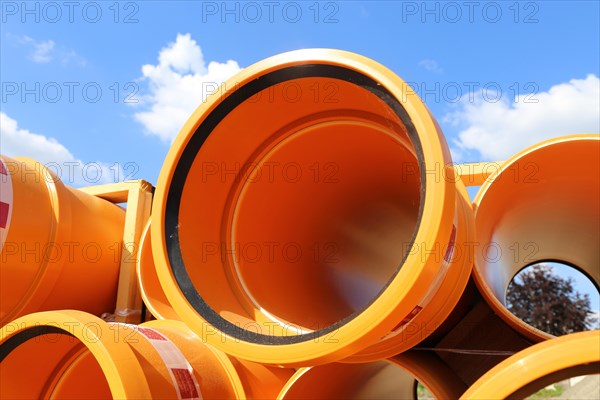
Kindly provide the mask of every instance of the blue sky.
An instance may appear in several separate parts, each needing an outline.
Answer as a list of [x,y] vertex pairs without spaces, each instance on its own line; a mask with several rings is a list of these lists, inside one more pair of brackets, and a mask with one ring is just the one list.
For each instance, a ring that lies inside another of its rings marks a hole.
[[[89,170],[88,183],[99,183],[126,176],[155,183],[171,141],[188,114],[202,101],[202,93],[192,90],[204,81],[221,81],[239,69],[275,54],[300,48],[319,47],[338,48],[360,53],[384,64],[413,85],[439,121],[457,161],[500,160],[531,144],[567,133],[600,132],[600,42],[600,3],[596,1],[468,1],[448,2],[394,1],[260,1],[256,2],[168,1],[31,2],[1,1],[0,61],[2,129],[1,152],[10,155],[27,155],[44,161],[98,163]],[[78,169],[71,183],[82,185],[83,168]],[[98,169],[103,177],[96,179]]]
[[[600,53],[599,3],[594,1],[570,2],[414,2],[408,1],[240,2],[149,1],[99,2],[2,2],[1,48],[2,113],[17,124],[17,128],[58,141],[76,160],[118,165],[135,177],[155,182],[176,126],[167,140],[160,138],[134,116],[161,102],[151,94],[152,80],[143,77],[142,65],[157,65],[160,51],[175,43],[179,34],[189,36],[201,50],[204,63],[233,61],[242,68],[276,53],[307,47],[329,47],[354,51],[379,61],[413,84],[441,124],[458,162],[505,157],[544,138],[569,133],[598,132],[598,82]],[[495,92],[485,98],[497,102],[480,101],[482,88]],[[569,93],[560,97],[547,94],[554,87]],[[518,124],[528,131],[518,132],[510,121],[532,119]],[[5,139],[3,152],[11,152],[14,146]],[[455,144],[461,132],[467,137],[460,146]],[[530,95],[513,104],[515,94]],[[115,176],[115,167],[107,172],[102,179]],[[201,103],[192,96],[187,107]],[[29,146],[26,150],[37,156],[37,149]],[[570,112],[557,113],[562,107]],[[186,70],[181,76],[194,74]]]

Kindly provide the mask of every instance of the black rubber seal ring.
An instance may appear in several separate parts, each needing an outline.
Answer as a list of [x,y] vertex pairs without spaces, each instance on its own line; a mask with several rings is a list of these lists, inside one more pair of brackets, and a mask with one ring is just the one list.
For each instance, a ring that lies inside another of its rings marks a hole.
[[51,334],[61,334],[73,337],[73,335],[66,331],[60,328],[52,326],[35,326],[17,333],[5,341],[0,347],[0,363],[16,348],[20,345],[29,340],[42,335]]

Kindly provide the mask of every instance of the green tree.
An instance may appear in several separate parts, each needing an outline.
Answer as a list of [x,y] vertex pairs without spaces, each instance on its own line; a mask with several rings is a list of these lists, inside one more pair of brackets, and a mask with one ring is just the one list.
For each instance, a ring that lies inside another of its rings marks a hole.
[[592,323],[589,318],[592,314],[588,293],[583,295],[573,289],[573,278],[564,279],[553,273],[552,268],[543,264],[538,264],[519,273],[509,285],[507,292],[507,308],[516,316],[525,322],[539,329],[556,336],[582,331],[590,329]]

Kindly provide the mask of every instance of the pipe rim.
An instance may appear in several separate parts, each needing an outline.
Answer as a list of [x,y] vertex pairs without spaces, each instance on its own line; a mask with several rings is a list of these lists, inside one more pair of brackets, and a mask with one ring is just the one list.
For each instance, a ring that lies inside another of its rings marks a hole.
[[[363,310],[339,326],[333,325],[329,329],[306,335],[284,336],[253,335],[236,327],[218,315],[208,306],[210,318],[200,314],[181,290],[182,285],[187,291],[194,287],[189,278],[181,280],[181,273],[173,268],[172,261],[179,262],[185,272],[182,259],[173,242],[167,244],[163,238],[177,236],[176,231],[166,234],[165,224],[175,227],[178,216],[169,206],[174,177],[182,155],[206,116],[211,115],[220,104],[232,94],[224,96],[212,96],[194,112],[182,129],[172,145],[160,174],[154,199],[152,222],[161,229],[152,230],[152,246],[160,280],[171,303],[179,315],[213,344],[238,357],[267,363],[292,364],[309,359],[313,360],[330,361],[353,353],[378,339],[395,326],[395,322],[383,320],[393,314],[396,322],[403,318],[425,293],[425,288],[415,288],[415,283],[420,273],[415,266],[427,264],[418,259],[424,255],[406,255],[402,270],[392,277],[386,289]],[[453,222],[443,220],[455,203],[447,200],[454,197],[454,183],[447,180],[426,179],[425,166],[439,167],[439,161],[449,162],[450,155],[442,135],[428,110],[408,85],[387,68],[365,57],[339,50],[319,49],[308,49],[281,54],[262,61],[245,69],[229,81],[240,82],[244,85],[263,75],[285,69],[310,64],[332,66],[359,74],[383,87],[395,100],[413,126],[413,145],[420,150],[419,161],[421,169],[421,191],[420,220],[413,242],[422,243],[437,241],[444,243],[450,235]],[[197,305],[202,303],[202,298],[192,290],[190,296]],[[411,306],[406,303],[406,287],[411,287]],[[429,273],[425,279],[433,280],[435,266],[429,266]],[[414,95],[414,101],[402,102],[398,100]],[[304,344],[315,346],[308,354]],[[206,335],[207,331],[216,331],[219,335]],[[445,173],[453,174],[454,170],[450,166]],[[186,181],[178,176],[180,186]]]

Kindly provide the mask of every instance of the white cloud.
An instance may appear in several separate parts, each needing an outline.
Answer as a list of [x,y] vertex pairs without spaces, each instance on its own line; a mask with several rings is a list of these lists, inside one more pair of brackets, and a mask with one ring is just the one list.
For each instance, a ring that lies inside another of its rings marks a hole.
[[435,60],[429,59],[424,59],[419,62],[418,65],[424,68],[428,71],[436,73],[441,73],[444,71],[443,70]]
[[155,135],[166,141],[172,141],[182,126],[194,110],[216,86],[229,78],[241,69],[236,61],[230,60],[224,63],[213,61],[207,63],[197,42],[191,38],[190,34],[178,34],[176,40],[160,51],[157,65],[144,65],[142,69],[143,79],[148,81],[150,93],[146,98],[144,102],[149,109],[135,113],[135,119],[143,125],[148,133]]
[[88,62],[81,56],[73,50],[65,50],[60,52],[60,60],[61,64],[66,65],[72,65],[85,66]]
[[34,51],[32,55],[33,60],[38,63],[45,63],[51,61],[52,58],[51,53],[54,50],[55,42],[51,40],[48,40],[43,42],[37,43],[34,46]]
[[53,161],[72,161],[76,159],[69,150],[53,138],[48,138],[42,135],[36,134],[19,127],[17,121],[11,118],[6,114],[2,112],[0,115],[0,136],[2,153],[9,156],[26,156],[37,160],[43,163],[47,163]]
[[513,103],[502,97],[498,102],[483,101],[485,97],[492,99],[497,96],[481,96],[473,102],[460,102],[457,110],[446,115],[443,120],[461,129],[452,147],[453,155],[456,161],[462,161],[468,156],[480,160],[502,160],[533,144],[554,137],[578,133],[600,133],[600,79],[594,75],[589,75],[584,79],[575,79],[553,86],[546,92],[517,97]]
[[63,145],[55,139],[31,132],[18,126],[17,121],[0,111],[0,150],[2,154],[11,157],[27,157],[38,161],[47,166],[52,171],[66,184],[74,186],[87,186],[112,182],[118,177],[124,177],[122,169],[117,165],[111,165],[100,162],[85,163],[77,158]]
[[[25,35],[25,36],[16,37],[16,41],[18,44],[27,46],[31,48],[29,58],[36,63],[43,64],[49,63],[53,61],[58,61],[62,64],[75,64],[83,66],[87,63],[84,58],[78,55],[75,51],[58,46],[56,44],[53,40],[37,40],[31,37]],[[10,38],[15,36],[9,35]]]

